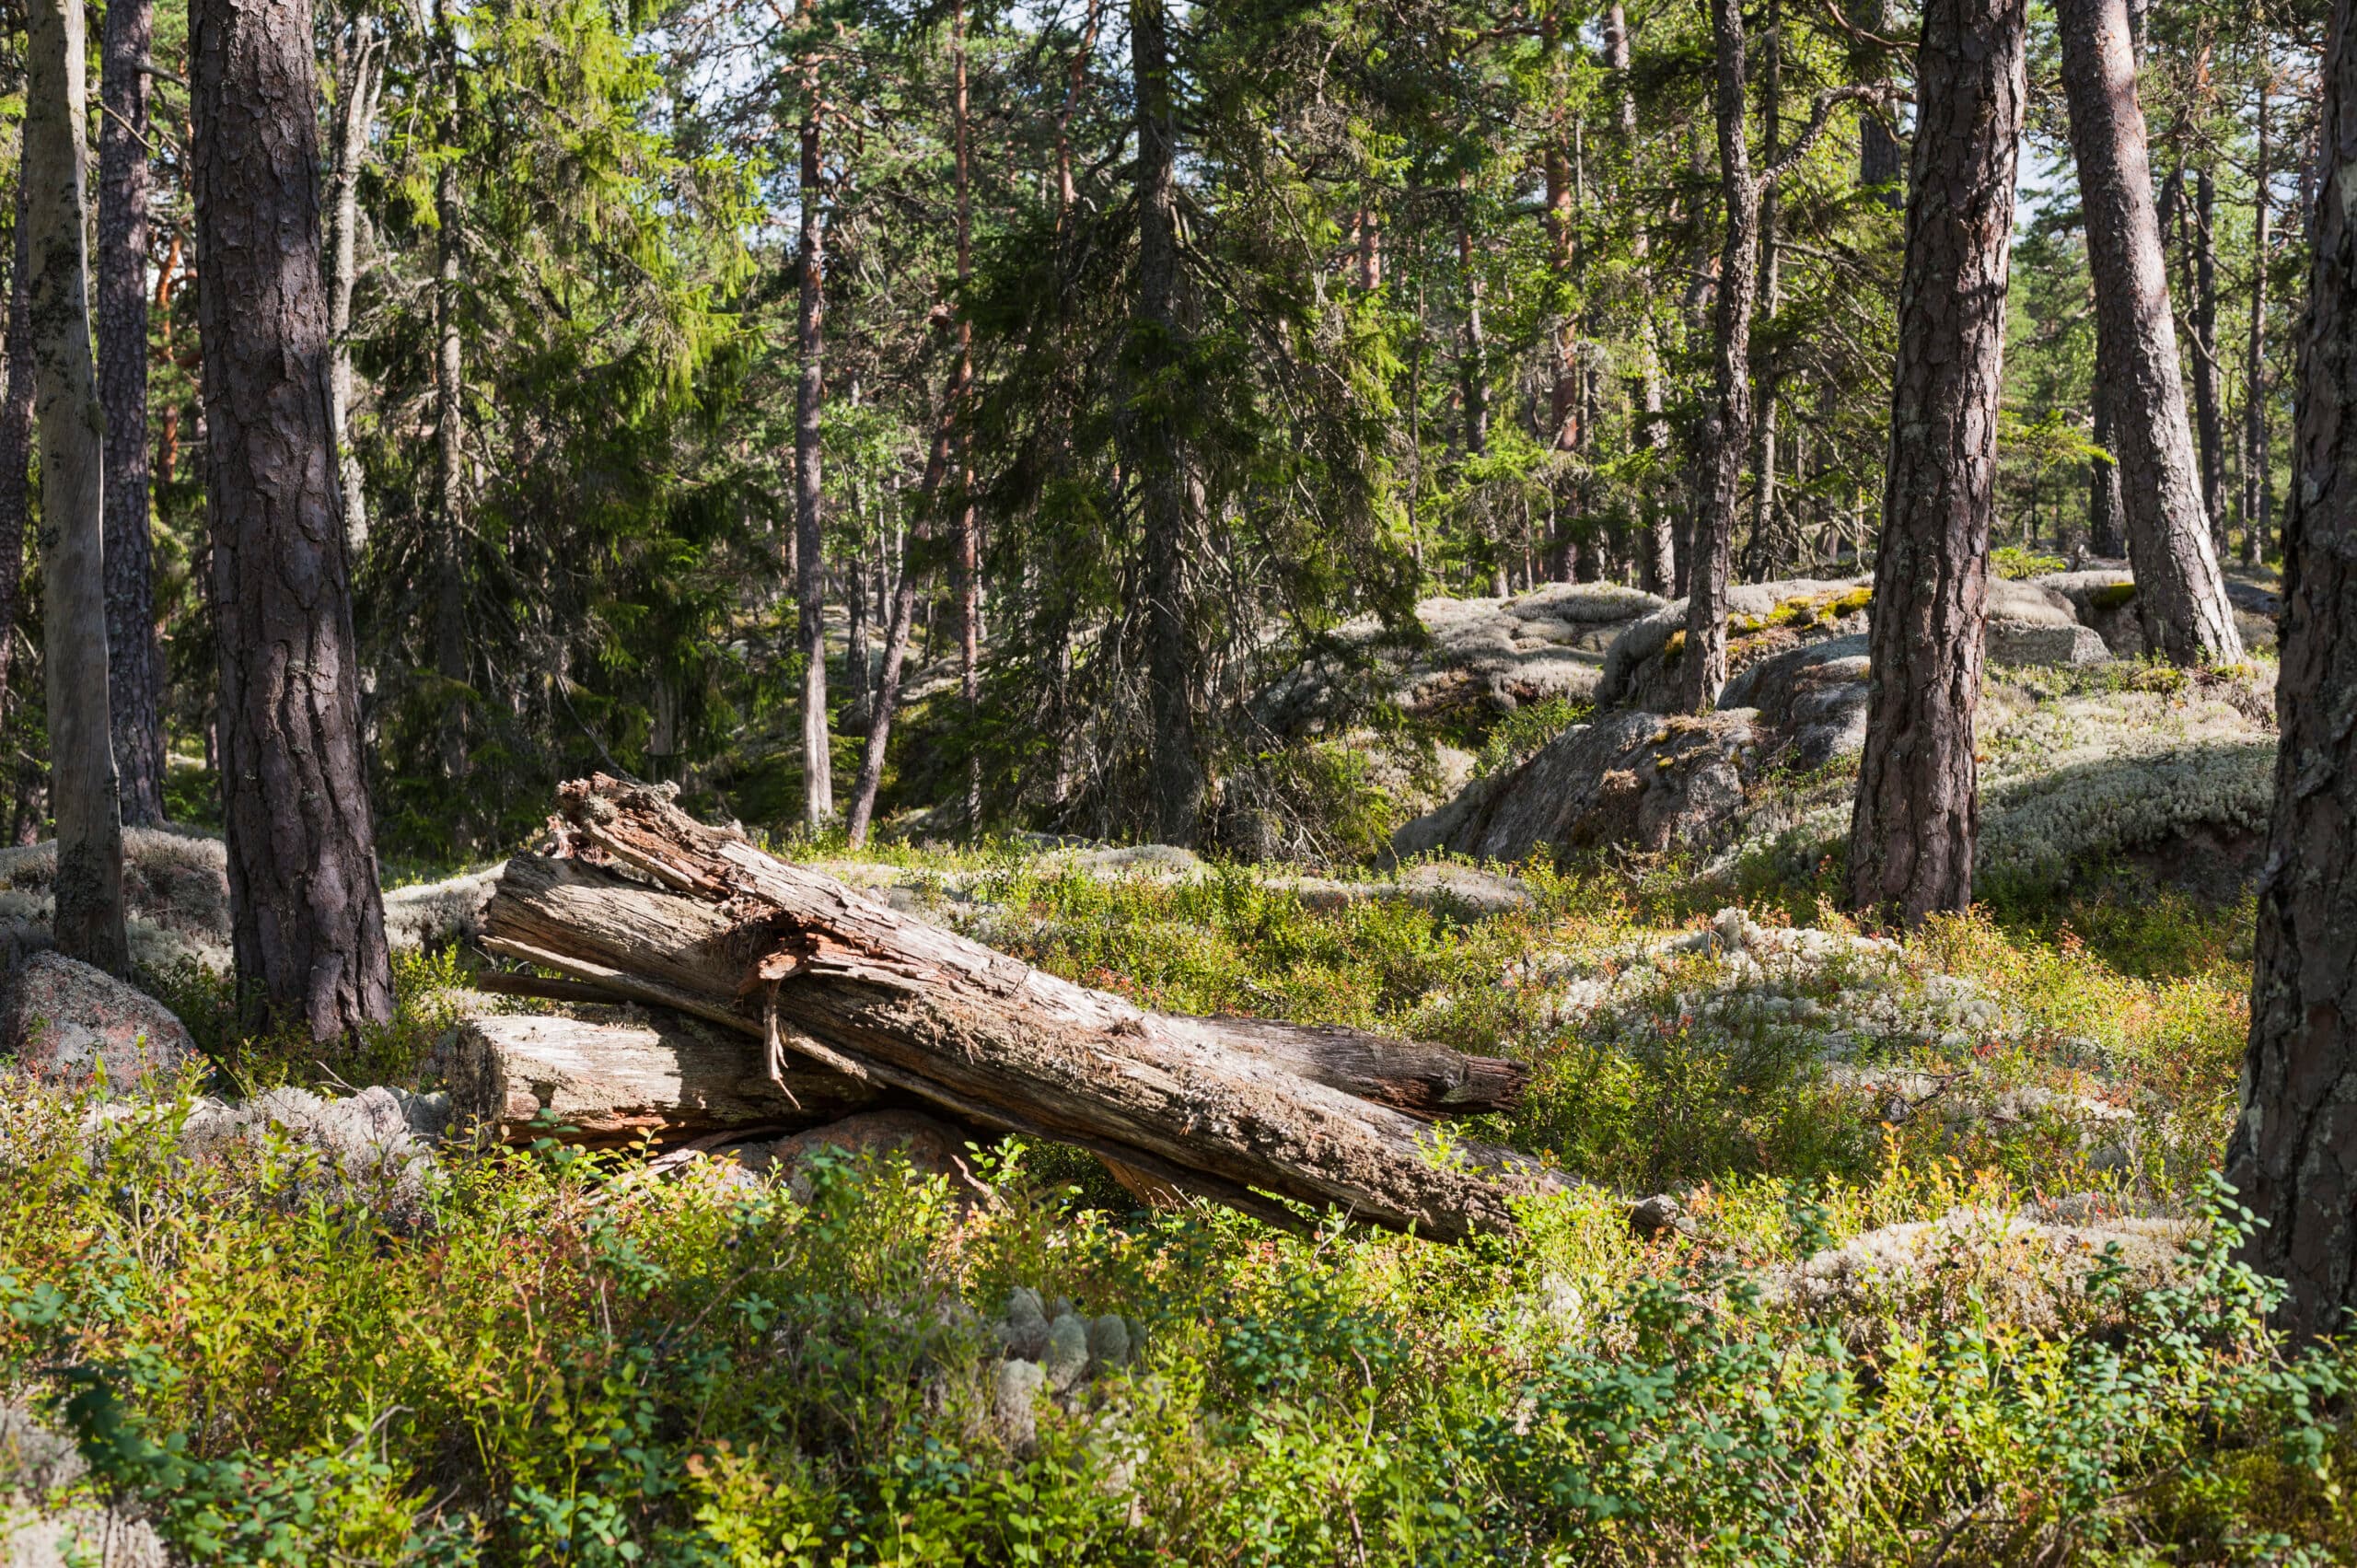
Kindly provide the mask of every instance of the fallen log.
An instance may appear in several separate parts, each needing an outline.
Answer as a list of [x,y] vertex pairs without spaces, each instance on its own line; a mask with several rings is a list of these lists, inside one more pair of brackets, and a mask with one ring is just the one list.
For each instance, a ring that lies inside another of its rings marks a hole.
[[1173,1018],[1051,976],[958,935],[902,915],[818,873],[775,861],[733,831],[696,824],[662,793],[601,777],[564,786],[554,821],[562,861],[517,857],[483,918],[485,947],[634,998],[685,1011],[880,1087],[899,1088],[974,1122],[1072,1142],[1137,1173],[1283,1220],[1295,1215],[1260,1192],[1450,1240],[1510,1225],[1509,1197],[1550,1180],[1535,1163],[1508,1151],[1440,1141],[1406,1111],[1292,1070],[1302,1061],[1361,1085],[1387,1082],[1383,1046],[1425,1063],[1423,1086],[1391,1094],[1428,1111],[1510,1099],[1522,1082],[1515,1071],[1440,1066],[1432,1048],[1250,1020]]
[[665,1144],[722,1132],[797,1131],[869,1108],[880,1098],[874,1087],[822,1068],[795,1064],[780,1085],[748,1065],[751,1052],[737,1033],[657,1011],[605,1007],[584,1010],[605,1016],[482,1015],[462,1018],[452,1036],[447,1075],[455,1125],[476,1127],[480,1134],[502,1142],[522,1142],[561,1125],[569,1142],[614,1146],[648,1135]]
[[[562,1000],[631,1000],[672,1008],[740,1032],[761,1036],[762,1024],[738,999],[746,955],[733,922],[709,903],[660,891],[571,861],[527,855],[503,876],[494,920],[487,910],[482,946],[496,955],[565,970],[582,978],[553,981],[532,975],[487,974],[476,982],[481,989]],[[1293,1074],[1424,1120],[1514,1109],[1528,1084],[1528,1069],[1520,1063],[1339,1027],[1304,1026],[1252,1017],[1217,1016],[1185,1020],[1217,1045],[1264,1060]]]

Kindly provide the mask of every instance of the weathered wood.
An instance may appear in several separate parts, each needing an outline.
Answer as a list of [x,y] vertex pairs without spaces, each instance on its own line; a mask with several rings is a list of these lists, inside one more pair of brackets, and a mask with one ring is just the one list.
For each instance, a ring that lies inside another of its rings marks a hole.
[[[1510,1152],[1457,1144],[1450,1162],[1436,1158],[1430,1133],[1403,1111],[1303,1077],[1253,1045],[1288,1038],[1284,1026],[1163,1016],[1045,973],[966,938],[899,913],[818,873],[775,861],[736,833],[694,823],[661,793],[602,778],[565,786],[555,828],[569,865],[519,857],[511,863],[483,923],[487,946],[598,983],[635,986],[753,1036],[772,1008],[787,1050],[845,1067],[976,1121],[1068,1141],[1145,1174],[1264,1211],[1253,1190],[1448,1239],[1509,1225],[1508,1196],[1545,1179],[1533,1163]],[[598,875],[598,864],[626,868],[682,896]],[[1404,1098],[1446,1109],[1452,1088],[1446,1082]],[[1368,1036],[1338,1038],[1373,1061]],[[1336,1032],[1295,1030],[1310,1046]],[[1488,1074],[1508,1093],[1513,1072]],[[1486,1075],[1468,1068],[1458,1088]]]
[[720,1131],[795,1130],[834,1120],[875,1103],[877,1091],[830,1071],[795,1064],[774,1085],[760,1072],[760,1050],[736,1034],[694,1020],[633,1008],[614,1008],[598,1017],[492,1014],[463,1018],[455,1033],[447,1075],[456,1125],[474,1127],[496,1141],[517,1142],[538,1135],[551,1121],[572,1130],[567,1138],[592,1144],[622,1144],[647,1133],[665,1143]]
[[1252,1017],[1223,1016],[1191,1020],[1220,1044],[1264,1059],[1306,1078],[1387,1106],[1421,1120],[1509,1109],[1519,1104],[1530,1078],[1527,1065],[1504,1059],[1470,1055],[1444,1047],[1339,1027],[1305,1026]]
[[[632,1000],[670,1007],[758,1037],[763,1023],[740,998],[746,962],[755,950],[736,935],[736,925],[710,904],[652,889],[575,862],[524,855],[506,870],[486,917],[482,945],[493,954],[564,970],[579,977],[570,982],[528,976],[486,975],[481,988],[564,1000]],[[1185,1019],[1211,1043],[1260,1058],[1298,1075],[1423,1120],[1513,1109],[1527,1086],[1528,1070],[1523,1064],[1345,1028],[1306,1026],[1247,1016]]]

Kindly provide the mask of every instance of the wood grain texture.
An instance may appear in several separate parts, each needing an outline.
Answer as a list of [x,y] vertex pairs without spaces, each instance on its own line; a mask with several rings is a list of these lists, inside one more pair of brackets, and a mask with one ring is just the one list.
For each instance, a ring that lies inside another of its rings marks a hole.
[[1437,1110],[1517,1093],[1520,1075],[1508,1064],[1442,1065],[1434,1048],[1256,1021],[1168,1017],[1046,973],[971,940],[897,912],[819,873],[775,861],[736,833],[694,823],[660,793],[600,777],[564,787],[557,824],[563,863],[517,856],[485,916],[486,943],[593,981],[640,985],[753,1036],[762,1030],[771,979],[786,1046],[978,1121],[1074,1143],[1139,1172],[1261,1212],[1283,1213],[1253,1191],[1447,1239],[1510,1226],[1509,1196],[1547,1181],[1535,1164],[1508,1151],[1457,1144],[1453,1161],[1437,1158],[1433,1133],[1407,1112],[1304,1076],[1295,1067],[1314,1059],[1328,1074],[1365,1086],[1387,1065],[1419,1063],[1392,1098]]
[[798,1129],[838,1119],[876,1103],[876,1089],[824,1070],[798,1066],[774,1086],[761,1072],[761,1050],[736,1032],[670,1015],[631,1008],[601,1008],[593,1018],[524,1014],[482,1016],[463,1019],[454,1036],[448,1076],[456,1124],[507,1143],[529,1139],[553,1124],[570,1129],[567,1139],[593,1144],[622,1144],[645,1134],[666,1143],[723,1130]]

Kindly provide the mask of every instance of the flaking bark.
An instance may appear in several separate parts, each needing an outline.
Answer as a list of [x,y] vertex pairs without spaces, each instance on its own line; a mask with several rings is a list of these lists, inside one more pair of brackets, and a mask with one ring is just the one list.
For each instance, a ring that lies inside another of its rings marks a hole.
[[2096,308],[2099,365],[2108,391],[2129,553],[2138,584],[2137,606],[2149,645],[2179,664],[2236,662],[2243,652],[2212,542],[2188,417],[2150,167],[2145,122],[2137,98],[2135,52],[2125,0],[2058,0],[2063,81],[2082,197]]
[[96,281],[99,393],[105,418],[103,509],[110,723],[123,821],[145,826],[163,820],[164,753],[162,670],[154,614],[147,427],[148,59],[153,29],[150,0],[109,0],[103,26]]
[[53,929],[61,952],[121,976],[128,973],[118,783],[110,732],[104,549],[103,479],[106,433],[92,352],[86,242],[88,226],[85,10],[75,0],[40,0],[28,11],[25,220],[29,237],[29,332],[41,463],[44,656],[58,854]]
[[1890,445],[1871,626],[1872,695],[1850,840],[1849,889],[1853,908],[1914,925],[1932,912],[1968,907],[1978,814],[1974,726],[1981,679],[2015,167],[2026,98],[2026,0],[1927,0],[1918,58],[1918,122],[1910,180]]
[[[515,860],[485,920],[486,947],[759,1036],[772,1007],[786,1052],[927,1100],[968,1120],[1072,1142],[1132,1168],[1274,1218],[1287,1214],[1256,1190],[1449,1240],[1511,1225],[1507,1197],[1544,1183],[1534,1167],[1511,1153],[1465,1144],[1466,1162],[1439,1162],[1415,1117],[1306,1077],[1271,1053],[1271,1030],[1343,1072],[1367,1070],[1319,1032],[1256,1021],[1170,1018],[1043,973],[957,935],[898,914],[819,874],[776,862],[734,833],[693,823],[659,793],[602,778],[564,786],[556,830],[564,853],[587,865]],[[1518,1087],[1518,1074],[1501,1063],[1466,1080],[1475,1096]],[[596,867],[604,861],[662,885],[636,887]]]
[[191,25],[192,165],[199,257],[198,299],[220,694],[218,738],[236,971],[250,1023],[299,1028],[322,1040],[346,1038],[392,1014],[389,964],[360,738],[357,660],[329,405],[331,344],[322,278],[313,17],[308,0],[195,0]]
[[2357,17],[2346,0],[2335,6],[2321,112],[2321,186],[2334,195],[2316,203],[2291,499],[2286,517],[2274,809],[2259,878],[2250,1040],[2242,1079],[2242,1109],[2226,1153],[2226,1175],[2265,1225],[2247,1243],[2252,1264],[2289,1286],[2282,1324],[2300,1338],[2344,1330],[2357,1300],[2357,214],[2339,195],[2357,183]]

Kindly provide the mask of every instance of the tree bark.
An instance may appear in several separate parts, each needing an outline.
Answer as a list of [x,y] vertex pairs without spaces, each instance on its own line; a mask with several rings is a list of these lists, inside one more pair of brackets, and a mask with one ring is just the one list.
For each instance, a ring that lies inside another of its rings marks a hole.
[[[795,402],[795,469],[798,654],[802,660],[800,702],[805,825],[819,829],[834,815],[824,635],[823,495],[821,468],[821,429],[823,401],[823,257],[821,130],[814,67],[805,63],[806,105],[799,127],[799,214],[797,343],[800,363]],[[807,26],[814,17],[812,0],[804,0],[797,16]]]
[[[2357,1301],[2357,214],[2337,197],[2317,202],[2293,475],[2285,528],[2274,812],[2258,884],[2251,1030],[2239,1119],[2227,1147],[2226,1175],[2264,1225],[2247,1243],[2251,1263],[2290,1287],[2280,1318],[2299,1338],[2343,1330]],[[2327,193],[2347,191],[2357,173],[2357,18],[2347,1],[2335,6],[2323,76],[2318,183]]]
[[23,581],[23,546],[30,527],[29,478],[34,397],[29,302],[29,231],[20,162],[20,178],[13,209],[10,279],[6,311],[6,379],[0,393],[0,714],[4,712],[16,643]]
[[1132,384],[1124,413],[1132,448],[1130,465],[1140,482],[1148,676],[1153,729],[1152,769],[1156,835],[1169,844],[1190,846],[1199,833],[1208,783],[1193,711],[1196,674],[1190,556],[1195,546],[1201,495],[1172,379],[1178,373],[1184,336],[1176,190],[1176,115],[1166,0],[1131,0],[1132,64],[1137,141],[1136,175],[1139,235],[1136,303],[1132,333]]
[[[953,576],[958,611],[961,697],[970,723],[979,714],[979,656],[981,634],[981,568],[978,512],[972,498],[971,405],[973,400],[972,327],[961,299],[957,326],[958,353],[955,385],[958,507]],[[953,136],[957,276],[962,291],[971,269],[970,131],[964,0],[953,0]],[[980,755],[970,753],[966,784],[965,819],[970,832],[981,827]]]
[[358,273],[359,182],[366,163],[369,127],[374,123],[383,75],[384,41],[355,19],[349,42],[341,46],[339,93],[330,197],[332,243],[329,285],[330,325],[334,345],[331,379],[331,418],[339,460],[339,492],[349,557],[357,561],[366,546],[368,524],[363,473],[349,429],[355,388],[350,338]]
[[[1750,573],[1754,580],[1766,581],[1775,577],[1783,552],[1777,482],[1779,461],[1778,379],[1772,359],[1759,372],[1758,404],[1753,458],[1754,488]],[[1771,163],[1779,157],[1782,107],[1781,0],[1769,0],[1765,8],[1760,111],[1763,157]],[[1762,189],[1759,201],[1759,296],[1771,324],[1781,301],[1781,254],[1778,231],[1778,193],[1772,185]]]
[[317,1040],[346,1039],[392,1015],[389,965],[359,726],[358,668],[328,403],[331,354],[322,277],[312,10],[308,0],[196,0],[191,26],[192,159],[199,265],[198,299],[220,694],[218,735],[236,972],[251,1026],[303,1028]]
[[[487,945],[602,982],[641,985],[642,1000],[681,1006],[754,1037],[775,1030],[782,1048],[865,1080],[916,1095],[963,1118],[1076,1144],[1122,1164],[1274,1218],[1286,1214],[1254,1190],[1320,1206],[1338,1202],[1360,1218],[1449,1240],[1511,1226],[1507,1195],[1538,1184],[1530,1164],[1506,1152],[1460,1144],[1464,1162],[1435,1162],[1415,1119],[1299,1075],[1243,1045],[1232,1022],[1166,1017],[1038,971],[958,935],[896,914],[819,875],[773,861],[734,834],[696,825],[656,793],[601,778],[564,787],[561,849],[576,859],[610,860],[658,881],[701,907],[701,928],[661,893],[584,869],[514,861],[484,921]],[[594,900],[602,916],[592,932],[573,913],[549,914],[557,889],[575,907]],[[1246,1030],[1261,1040],[1285,1026],[1252,1023]],[[561,932],[568,951],[544,947]]]
[[153,29],[150,0],[115,0],[105,12],[102,44],[97,284],[99,392],[105,417],[104,540],[110,723],[124,822],[148,826],[163,819],[164,752],[161,663],[155,625],[147,447],[147,60]]
[[2243,653],[2212,541],[2186,410],[2142,114],[2138,102],[2128,14],[2123,0],[2059,0],[2062,72],[2095,287],[2101,366],[2110,390],[2129,552],[2137,581],[2139,612],[2149,645],[2179,664],[2236,662]]
[[87,230],[84,10],[75,0],[39,0],[28,13],[25,147],[26,217],[30,236],[30,330],[41,463],[44,656],[58,852],[53,928],[59,951],[120,976],[129,973],[117,777],[110,734],[103,502],[105,424],[92,354],[85,237]]
[[1689,713],[1713,708],[1727,677],[1726,607],[1733,535],[1751,426],[1751,397],[1748,343],[1755,300],[1759,188],[1752,177],[1746,131],[1746,45],[1740,0],[1711,0],[1715,68],[1714,103],[1725,226],[1717,284],[1714,404],[1703,428],[1701,459],[1702,494],[1696,516],[1689,572],[1686,642],[1680,664],[1678,706]]
[[2221,563],[2229,558],[2223,471],[2224,444],[2221,367],[2216,330],[2218,297],[2215,232],[2215,182],[2212,171],[2205,166],[2196,173],[2194,210],[2194,305],[2190,319],[2193,331],[2192,374],[2201,492],[2214,553]]
[[[440,528],[434,556],[435,667],[443,687],[438,741],[441,769],[459,805],[454,835],[461,853],[471,842],[465,784],[470,771],[467,691],[469,665],[465,623],[466,590],[465,398],[462,280],[464,232],[457,159],[447,156],[435,172],[435,276],[432,306],[436,341],[435,377],[436,505]],[[458,43],[445,0],[435,0],[433,20],[442,114],[439,136],[447,148],[456,149],[464,123]],[[338,484],[339,518],[349,517],[343,511]]]
[[2091,391],[2091,442],[2107,455],[2089,459],[2087,515],[2088,549],[2096,556],[2115,560],[2126,554],[2121,534],[2123,507],[2117,452],[2117,426],[2112,415],[2112,401],[2106,362],[2099,348]]
[[2271,211],[2269,189],[2271,153],[2270,101],[2273,83],[2270,76],[2261,82],[2258,98],[2256,165],[2253,206],[2253,261],[2245,382],[2245,416],[2242,505],[2245,563],[2255,566],[2262,560],[2271,522],[2271,483],[2266,404],[2265,331],[2268,313]]
[[937,426],[918,503],[915,536],[906,547],[888,616],[876,691],[847,822],[847,842],[856,850],[867,842],[900,689],[902,672],[913,626],[919,575],[916,557],[929,535],[929,517],[948,462],[950,441],[949,414]]
[[1978,818],[1975,723],[1981,681],[2016,157],[2026,94],[2026,0],[1928,0],[1917,59],[1918,103],[1887,482],[1871,628],[1872,696],[1850,840],[1848,889],[1853,909],[1913,926],[1933,912],[1968,908]]

